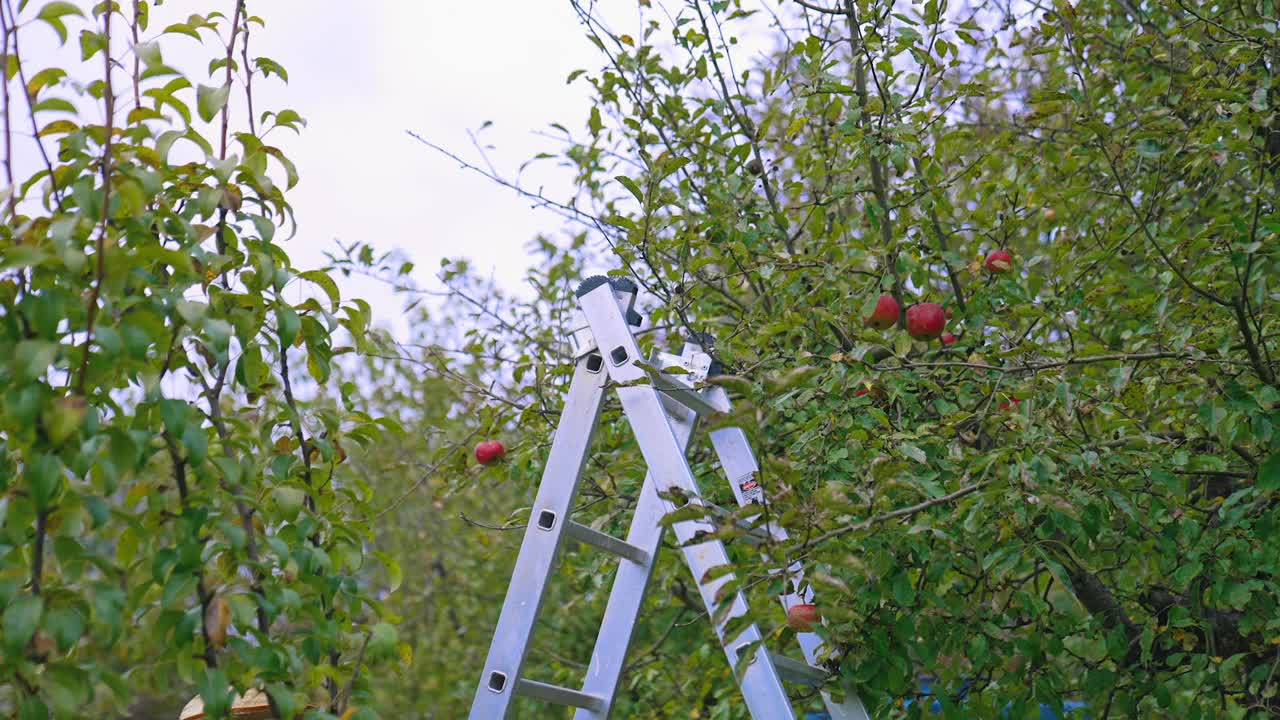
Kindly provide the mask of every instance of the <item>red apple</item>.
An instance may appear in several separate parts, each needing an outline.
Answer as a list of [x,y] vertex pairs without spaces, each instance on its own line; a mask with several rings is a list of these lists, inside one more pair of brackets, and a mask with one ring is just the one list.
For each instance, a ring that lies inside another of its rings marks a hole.
[[1004,411],[1008,411],[1016,409],[1020,404],[1020,400],[1015,397],[1011,397],[1009,400],[1000,404],[999,410]]
[[490,440],[479,443],[476,447],[474,452],[476,460],[482,465],[490,465],[502,459],[505,454],[505,448],[501,442],[494,440]]
[[959,339],[954,334],[947,332],[949,333],[943,333],[940,338],[941,342],[944,346],[954,344]]
[[906,314],[908,334],[913,338],[923,340],[929,340],[938,338],[945,328],[946,320],[942,307],[935,303],[922,303],[909,307]]
[[1007,250],[999,249],[990,253],[987,257],[985,262],[985,266],[988,271],[994,273],[1005,273],[1010,271],[1013,266],[1013,259],[1011,254]]
[[799,632],[811,632],[814,624],[819,621],[819,613],[816,605],[805,603],[795,605],[789,608],[787,612],[787,626],[790,628]]
[[945,318],[949,320],[953,317],[953,312],[950,308],[946,308],[944,311]]
[[897,323],[899,316],[899,303],[890,295],[884,294],[879,297],[872,315],[864,319],[865,324],[871,327],[882,330],[890,328]]

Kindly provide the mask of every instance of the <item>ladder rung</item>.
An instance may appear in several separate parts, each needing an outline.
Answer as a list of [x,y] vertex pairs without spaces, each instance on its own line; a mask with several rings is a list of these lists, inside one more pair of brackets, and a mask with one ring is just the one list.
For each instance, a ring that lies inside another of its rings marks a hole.
[[517,684],[516,693],[520,695],[562,705],[567,705],[594,711],[601,711],[604,707],[604,701],[600,697],[558,686],[531,680],[521,679]]
[[825,683],[830,673],[824,669],[812,666],[805,662],[793,659],[787,656],[774,653],[770,651],[769,656],[782,679],[793,683],[816,687]]
[[701,415],[715,415],[729,412],[730,408],[726,396],[722,393],[711,394],[700,391],[679,377],[658,372],[653,374],[653,380],[655,388]]
[[649,553],[635,546],[625,542],[605,533],[597,531],[579,523],[570,521],[566,527],[566,532],[571,538],[594,546],[605,551],[632,561],[637,564],[644,565],[649,562]]

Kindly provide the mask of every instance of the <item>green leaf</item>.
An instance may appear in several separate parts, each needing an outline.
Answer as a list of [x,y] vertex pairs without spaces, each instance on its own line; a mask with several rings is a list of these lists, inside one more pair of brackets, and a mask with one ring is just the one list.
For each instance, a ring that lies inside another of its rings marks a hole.
[[375,554],[385,567],[387,572],[389,584],[388,592],[394,592],[401,586],[403,579],[403,573],[400,565],[394,557],[384,553],[376,552]]
[[42,99],[31,108],[35,112],[65,112],[73,115],[78,114],[78,110],[74,104],[67,100],[60,98],[51,98]]
[[18,369],[20,380],[34,380],[43,376],[49,367],[56,359],[60,347],[57,343],[41,340],[26,340],[19,343],[14,351],[13,362]]
[[287,348],[293,345],[298,336],[301,326],[301,321],[296,311],[287,304],[281,303],[276,308],[278,333],[282,347]]
[[264,146],[263,151],[276,159],[284,169],[286,174],[286,189],[291,189],[296,185],[299,179],[298,173],[295,165],[282,151],[277,148],[269,146]]
[[231,87],[229,84],[216,87],[200,84],[197,90],[197,110],[200,118],[206,122],[211,122],[225,106],[228,101]]
[[909,443],[904,443],[898,446],[901,453],[912,459],[922,464],[927,464],[927,456],[923,450]]
[[49,454],[41,454],[28,463],[25,472],[26,483],[32,500],[37,510],[41,511],[50,509],[62,486],[63,465],[58,456]]
[[59,42],[65,44],[67,37],[67,32],[65,24],[61,18],[67,15],[74,15],[82,17],[83,13],[75,3],[60,1],[48,2],[40,11],[36,17],[49,25],[59,37]]
[[28,267],[34,267],[43,265],[55,257],[42,248],[28,245],[5,246],[4,253],[0,254],[0,270],[9,269],[22,269]]
[[208,448],[208,435],[198,423],[190,423],[183,433],[181,439],[188,459],[194,466],[202,463],[207,456]]
[[1160,157],[1164,150],[1157,141],[1148,138],[1140,140],[1137,144],[1137,152],[1143,157],[1153,159]]
[[313,283],[321,287],[330,300],[332,312],[336,312],[339,306],[341,297],[337,286],[333,279],[326,273],[320,270],[310,270],[299,273],[298,277]]
[[272,497],[280,509],[285,518],[291,520],[297,516],[306,499],[306,492],[299,488],[287,486],[280,486],[272,489]]
[[82,30],[79,37],[81,50],[81,57],[82,61],[87,61],[99,52],[104,51],[107,47],[107,43],[106,39],[102,34],[88,30]]
[[43,611],[43,602],[42,597],[28,593],[22,593],[12,599],[5,609],[3,618],[4,644],[11,652],[17,652],[31,640],[38,627]]
[[1264,491],[1280,490],[1280,452],[1276,452],[1268,456],[1259,466],[1257,476],[1257,489]]
[[267,686],[267,691],[279,712],[281,717],[288,718],[297,718],[300,707],[297,696],[287,685],[276,683]]
[[207,318],[203,324],[203,332],[207,336],[214,351],[218,354],[220,362],[226,362],[226,355],[229,345],[229,341],[234,329],[228,322],[219,318]]
[[45,685],[48,689],[54,707],[61,717],[77,714],[93,699],[93,689],[88,674],[80,668],[66,663],[50,664],[47,670],[48,681]]
[[161,399],[157,405],[166,431],[175,437],[181,437],[187,426],[191,410],[190,404],[182,400],[172,399]]
[[396,644],[398,640],[398,635],[395,627],[388,623],[378,623],[371,629],[368,650],[371,657],[376,658],[387,657],[394,653]]
[[204,317],[209,307],[203,303],[184,300],[177,303],[176,310],[183,320],[189,325],[195,327],[199,327],[199,323]]
[[621,184],[642,204],[644,203],[644,198],[643,193],[637,183],[633,180],[625,176],[616,176],[615,179]]
[[892,594],[896,603],[901,606],[906,606],[911,604],[915,598],[915,590],[908,575],[904,572],[900,572],[894,578],[892,585]]
[[45,4],[37,15],[39,19],[46,20],[60,17],[68,15],[74,15],[83,17],[83,12],[75,3],[58,0]]
[[47,707],[39,697],[29,697],[24,701],[19,714],[19,720],[48,720],[49,716],[49,712]]

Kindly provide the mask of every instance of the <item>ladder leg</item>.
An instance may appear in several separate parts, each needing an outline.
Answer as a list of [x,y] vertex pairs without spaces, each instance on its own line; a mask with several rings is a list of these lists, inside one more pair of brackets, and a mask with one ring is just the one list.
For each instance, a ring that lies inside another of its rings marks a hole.
[[[759,484],[759,467],[745,434],[739,427],[717,429],[710,433],[712,443],[739,505],[744,506],[751,502],[765,504],[764,490]],[[855,692],[846,683],[843,703],[825,691],[822,696],[832,720],[869,720],[869,716]],[[791,591],[781,598],[784,608],[789,610],[794,605],[813,602],[813,590],[803,582],[803,565],[795,561],[787,568]],[[803,655],[810,665],[817,666],[823,650],[821,637],[815,633],[797,633],[797,640]],[[768,529],[774,540],[783,541],[788,539],[786,530],[770,522]]]
[[606,379],[599,356],[585,356],[579,359],[532,510],[501,613],[471,710],[470,720],[501,720],[507,717],[518,687],[529,644],[556,558],[563,543],[563,535],[603,402]]
[[[599,286],[579,294],[581,307],[595,339],[608,362],[610,378],[618,384],[618,395],[658,491],[681,490],[694,502],[701,502],[699,489],[672,428],[659,391],[652,385],[639,383],[656,381],[634,362],[641,357],[639,348],[618,304],[609,288]],[[761,643],[761,634],[754,624],[730,637],[726,633],[727,622],[747,612],[745,599],[741,593],[735,593],[724,621],[712,624],[731,664],[736,668],[739,656],[753,643],[756,648],[739,681],[750,713],[755,720],[780,720],[794,717],[786,690],[768,651]],[[729,564],[729,555],[720,541],[711,540],[682,548],[705,604],[715,619],[717,591],[733,577],[725,575],[704,583],[703,579],[709,569]],[[697,532],[706,527],[702,522],[688,521],[674,524],[673,531],[682,544],[694,539]],[[697,403],[711,410],[723,411],[725,404]]]
[[[655,478],[649,472],[644,479],[626,542],[648,552],[648,563],[641,564],[623,561],[619,565],[585,679],[583,691],[604,699],[604,707],[598,710],[578,709],[573,720],[608,720],[631,642],[665,529],[659,522],[667,510],[667,503],[658,496]],[[672,429],[681,450],[686,448],[697,418],[692,412],[686,418],[672,423]]]
[[[658,392],[650,386],[618,387],[618,393],[641,450],[660,491],[680,489],[694,502],[700,501],[699,489],[669,422]],[[784,685],[766,648],[760,642],[763,636],[754,624],[734,636],[726,636],[726,625],[731,619],[745,614],[748,608],[742,593],[735,593],[731,600],[732,608],[723,621],[713,625],[731,665],[736,666],[741,652],[755,642],[754,658],[741,677],[740,684],[751,716],[756,720],[777,720],[794,717]],[[731,573],[704,583],[706,571],[731,562],[721,541],[713,540],[682,548],[705,604],[714,618],[717,609],[716,594],[721,587],[732,579]],[[698,530],[705,529],[705,524],[695,521],[675,523],[673,530],[682,544],[693,539]]]

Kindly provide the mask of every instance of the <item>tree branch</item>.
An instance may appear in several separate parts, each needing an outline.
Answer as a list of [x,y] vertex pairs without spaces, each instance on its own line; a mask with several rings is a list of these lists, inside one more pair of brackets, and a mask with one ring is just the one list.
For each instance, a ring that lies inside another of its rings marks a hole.
[[[948,280],[952,287],[957,305],[962,315],[967,315],[966,301],[959,276],[946,257],[948,250],[946,233],[942,229],[935,207],[932,203],[928,209],[928,216],[932,227],[937,237],[939,253],[946,271]],[[914,157],[913,163],[917,173],[924,183],[924,176],[922,162],[919,157]]]
[[[892,294],[899,306],[898,328],[905,328],[906,309],[903,283],[897,267],[897,249],[894,243],[892,213],[888,193],[888,178],[884,167],[873,152],[867,152],[873,189],[881,215],[879,224],[882,243],[887,254],[887,264],[893,279]],[[870,121],[868,113],[869,97],[867,82],[867,69],[863,61],[864,44],[859,27],[853,0],[845,0],[844,13],[849,32],[848,39],[851,49],[855,80],[855,88],[860,110],[859,121],[865,133],[870,131]],[[877,88],[880,82],[876,79]],[[887,103],[884,112],[888,111]],[[872,67],[873,79],[875,71]]]
[[795,246],[790,234],[789,224],[782,210],[768,173],[759,144],[754,125],[734,101],[719,62],[700,0],[694,0],[693,5],[698,15],[706,42],[710,59],[722,93],[722,97],[730,112],[731,116],[738,125],[742,133],[746,136],[756,162],[760,164],[761,171],[759,177],[778,230],[782,235],[788,252],[795,254]]
[[[197,594],[201,609],[200,620],[201,631],[204,640],[203,657],[208,668],[217,668],[217,662],[215,647],[209,635],[208,626],[209,609],[212,598],[205,585],[203,563],[196,568]],[[164,438],[173,467],[175,483],[178,489],[181,508],[185,510],[189,502],[189,489],[186,477],[186,460],[182,457],[174,440],[169,433],[165,431]]]
[[37,512],[34,533],[34,543],[31,566],[30,587],[33,595],[37,596],[41,595],[41,581],[43,573],[44,554],[47,531],[47,522],[50,510],[45,509]]
[[965,486],[949,494],[876,515],[861,521],[845,525],[817,536],[805,542],[804,547],[814,547],[853,532],[858,532],[890,520],[914,515],[936,506],[948,504],[989,486],[993,481],[987,480]]

